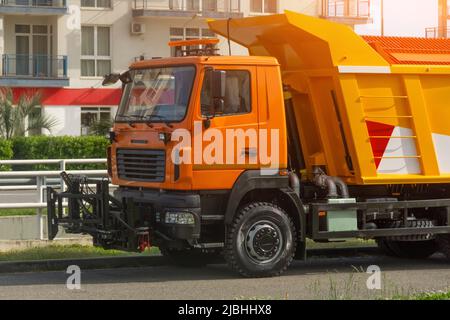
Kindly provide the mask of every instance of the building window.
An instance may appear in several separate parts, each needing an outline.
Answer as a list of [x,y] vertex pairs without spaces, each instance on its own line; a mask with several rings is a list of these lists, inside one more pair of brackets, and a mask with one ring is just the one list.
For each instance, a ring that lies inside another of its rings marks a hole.
[[81,7],[84,8],[111,8],[111,0],[81,0]]
[[250,11],[253,13],[277,13],[277,0],[251,0],[250,3]]
[[[200,38],[205,39],[210,38],[214,38],[217,36],[211,30],[203,28],[187,28],[173,27],[171,28],[170,29],[170,41],[189,40],[198,39]],[[176,48],[171,48],[171,56],[175,56],[175,52]],[[193,49],[197,47],[198,46],[194,47],[189,48]]]
[[88,135],[92,134],[95,130],[95,125],[102,123],[110,123],[112,118],[111,112],[111,108],[107,107],[94,108],[92,107],[87,107],[85,108],[81,108],[81,135]]
[[104,26],[82,26],[82,46],[81,69],[81,76],[90,77],[95,77],[93,76],[101,77],[107,74],[111,73],[111,54],[110,27]]
[[7,68],[12,74],[14,71],[16,75],[43,77],[53,76],[56,68],[55,64],[56,60],[53,56],[53,29],[51,25],[33,25],[15,24],[15,59],[8,63]]

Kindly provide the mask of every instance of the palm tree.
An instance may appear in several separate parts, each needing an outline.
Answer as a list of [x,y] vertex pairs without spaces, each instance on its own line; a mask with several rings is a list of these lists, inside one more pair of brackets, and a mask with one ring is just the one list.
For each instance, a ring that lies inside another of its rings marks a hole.
[[46,129],[50,131],[57,123],[57,120],[47,115],[41,113],[39,107],[41,107],[41,96],[40,92],[26,93],[20,95],[17,101],[17,104],[14,104],[14,96],[11,88],[0,89],[0,136],[6,139],[10,139],[17,136],[23,136],[29,131]]

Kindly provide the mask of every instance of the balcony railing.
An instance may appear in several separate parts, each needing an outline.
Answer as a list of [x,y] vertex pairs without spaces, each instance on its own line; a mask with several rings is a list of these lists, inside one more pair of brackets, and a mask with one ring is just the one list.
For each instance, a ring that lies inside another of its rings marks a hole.
[[67,7],[67,0],[0,0],[0,6],[21,7],[32,7],[59,8],[63,8]]
[[322,0],[322,16],[327,18],[360,18],[364,19],[370,18],[370,12],[371,4],[370,0]]
[[5,77],[30,78],[49,79],[67,78],[67,71],[68,67],[67,62],[67,56],[30,55],[16,54],[4,54],[2,57],[2,76]]
[[182,12],[191,13],[202,13],[206,14],[210,13],[229,14],[241,14],[241,0],[133,0],[133,9],[135,10],[165,11],[170,15],[170,13],[174,14]]
[[440,38],[449,39],[450,37],[450,28],[445,28],[431,27],[425,29],[425,37],[428,38]]

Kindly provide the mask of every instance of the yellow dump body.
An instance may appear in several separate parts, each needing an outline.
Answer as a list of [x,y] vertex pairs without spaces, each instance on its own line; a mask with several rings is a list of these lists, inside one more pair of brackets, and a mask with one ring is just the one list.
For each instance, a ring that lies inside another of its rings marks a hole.
[[294,104],[295,114],[306,165],[309,172],[314,165],[324,166],[329,175],[342,177],[348,184],[399,184],[450,183],[450,65],[450,48],[449,39],[438,44],[420,40],[420,47],[404,47],[405,42],[400,39],[390,39],[391,44],[403,44],[402,48],[397,51],[372,39],[366,40],[356,34],[347,26],[291,12],[278,15],[210,22],[210,28],[215,32],[224,36],[228,34],[232,40],[248,48],[251,55],[276,57],[281,65],[284,85],[289,86]]

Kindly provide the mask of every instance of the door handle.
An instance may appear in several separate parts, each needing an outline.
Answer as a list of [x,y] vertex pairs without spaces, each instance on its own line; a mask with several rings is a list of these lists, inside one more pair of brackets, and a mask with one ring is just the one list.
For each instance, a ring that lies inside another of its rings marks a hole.
[[257,148],[244,148],[243,150],[242,148],[242,152],[245,156],[252,157],[253,157],[257,155]]

